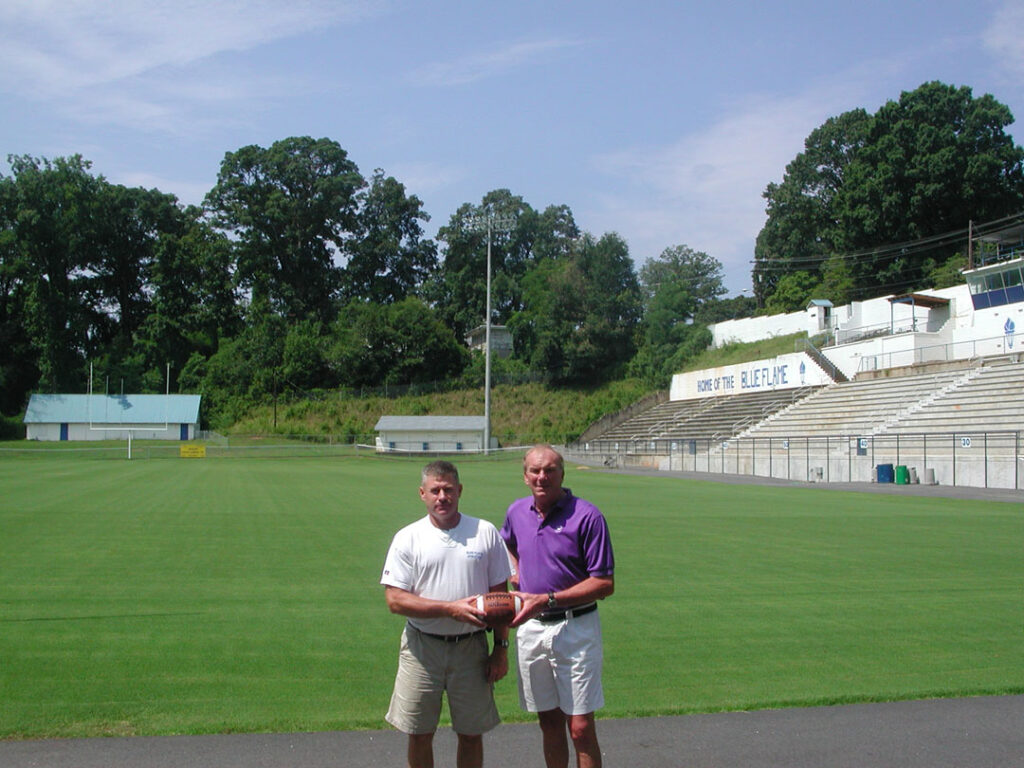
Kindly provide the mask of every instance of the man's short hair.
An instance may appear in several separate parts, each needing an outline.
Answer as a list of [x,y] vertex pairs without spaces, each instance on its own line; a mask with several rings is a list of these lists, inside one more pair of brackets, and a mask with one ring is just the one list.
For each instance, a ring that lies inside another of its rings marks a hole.
[[458,470],[451,462],[443,460],[436,460],[427,464],[423,469],[421,475],[421,482],[425,484],[428,478],[449,478],[454,480],[456,484],[460,483]]
[[527,461],[529,456],[534,453],[540,451],[549,451],[555,455],[558,468],[564,472],[564,460],[561,454],[550,444],[535,444],[525,452],[523,459],[523,468],[525,473],[527,466]]

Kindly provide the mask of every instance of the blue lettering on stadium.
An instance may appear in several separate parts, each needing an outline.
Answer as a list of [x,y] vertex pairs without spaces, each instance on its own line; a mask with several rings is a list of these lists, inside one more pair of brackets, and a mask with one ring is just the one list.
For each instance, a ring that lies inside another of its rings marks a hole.
[[756,389],[776,387],[788,384],[788,364],[766,367],[754,368],[742,371],[740,377],[740,389]]
[[723,392],[728,393],[736,390],[736,377],[731,375],[711,378],[698,379],[696,383],[696,389],[698,393],[717,392]]

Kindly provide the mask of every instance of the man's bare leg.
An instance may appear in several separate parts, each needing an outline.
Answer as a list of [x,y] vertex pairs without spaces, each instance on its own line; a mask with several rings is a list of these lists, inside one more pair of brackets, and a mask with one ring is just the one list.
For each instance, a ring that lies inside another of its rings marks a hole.
[[428,734],[409,734],[408,741],[407,758],[409,768],[434,768],[433,751],[433,743],[434,733]]
[[566,727],[566,717],[560,708],[538,713],[538,721],[542,732],[544,757],[547,768],[568,768],[569,751]]
[[574,715],[568,716],[569,733],[574,745],[577,755],[577,768],[602,768],[602,758],[596,732],[596,725],[594,713],[588,713],[583,715]]

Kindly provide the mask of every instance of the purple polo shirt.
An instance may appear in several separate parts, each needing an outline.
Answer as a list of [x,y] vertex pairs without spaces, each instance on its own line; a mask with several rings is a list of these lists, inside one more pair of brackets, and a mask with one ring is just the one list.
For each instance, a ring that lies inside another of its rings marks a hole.
[[574,496],[568,488],[562,488],[566,492],[545,519],[541,519],[534,508],[532,497],[518,499],[509,506],[504,524],[500,532],[510,551],[519,561],[519,588],[522,592],[539,594],[566,589],[591,576],[611,576],[614,571],[614,559],[610,536],[605,518],[597,507],[585,500]]

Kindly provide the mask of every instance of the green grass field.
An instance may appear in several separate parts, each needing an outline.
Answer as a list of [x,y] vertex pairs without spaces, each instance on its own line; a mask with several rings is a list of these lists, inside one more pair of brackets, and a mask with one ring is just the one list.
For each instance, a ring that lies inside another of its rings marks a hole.
[[[47,452],[41,456],[0,456],[0,738],[264,731],[299,731],[383,727],[403,619],[387,612],[377,579],[393,531],[425,512],[416,494],[420,461],[365,457],[102,461]],[[610,522],[617,555],[617,593],[601,606],[606,642],[606,717],[616,717],[927,697],[1024,692],[1022,598],[1024,510],[1021,505],[840,492],[811,488],[732,486],[670,478],[613,475],[569,466],[566,485],[602,506]],[[517,457],[464,462],[462,510],[500,524],[508,501],[525,493]],[[498,685],[499,708],[507,721],[530,719],[518,709],[513,674]]]

